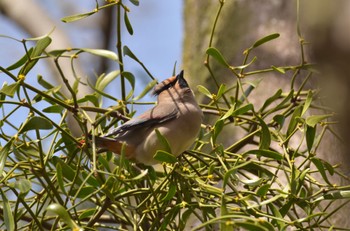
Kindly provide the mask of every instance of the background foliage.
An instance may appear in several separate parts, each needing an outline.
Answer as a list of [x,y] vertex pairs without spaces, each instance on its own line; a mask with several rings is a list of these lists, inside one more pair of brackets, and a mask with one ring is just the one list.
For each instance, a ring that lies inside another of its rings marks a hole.
[[[11,82],[5,82],[1,89],[2,127],[10,127],[16,131],[16,136],[9,136],[5,129],[1,129],[0,173],[1,215],[1,229],[12,230],[53,230],[80,229],[93,230],[105,228],[109,230],[232,230],[239,228],[248,230],[325,229],[339,229],[340,225],[331,223],[330,217],[349,201],[347,200],[338,207],[330,206],[336,201],[350,196],[349,185],[335,185],[332,176],[348,179],[337,168],[316,155],[326,132],[338,137],[334,128],[336,122],[332,110],[324,105],[318,88],[305,88],[318,73],[315,65],[307,62],[304,53],[305,41],[299,28],[300,58],[299,63],[262,69],[255,68],[254,63],[259,57],[253,57],[254,49],[280,38],[278,33],[270,34],[254,42],[242,54],[242,63],[229,63],[218,49],[212,46],[216,25],[225,2],[218,0],[218,11],[214,13],[216,18],[211,31],[211,38],[205,51],[205,67],[212,77],[218,89],[214,92],[201,85],[196,89],[207,99],[207,103],[201,105],[206,118],[214,116],[214,121],[207,120],[193,148],[176,159],[163,153],[156,157],[165,163],[159,168],[137,165],[121,157],[117,158],[111,153],[97,155],[93,145],[89,147],[87,138],[89,133],[98,134],[133,116],[132,105],[137,104],[157,82],[134,52],[122,44],[121,27],[126,27],[128,33],[133,34],[132,24],[128,20],[128,8],[119,1],[110,1],[89,12],[63,18],[64,23],[83,19],[110,7],[117,7],[117,53],[99,49],[75,48],[49,51],[45,50],[51,42],[50,34],[31,39],[0,38],[16,40],[23,49],[23,57],[9,67],[0,66],[1,75],[9,77]],[[83,81],[79,76],[66,76],[60,65],[60,60],[69,59],[74,74],[75,61],[84,53],[101,57],[115,63],[116,69],[99,75],[94,81]],[[279,89],[266,98],[262,106],[251,104],[251,95],[259,86],[259,82],[249,77],[274,72],[283,76],[287,73],[291,75],[288,90]],[[53,62],[65,85],[56,86],[38,73],[36,86],[27,83],[26,77],[36,64],[48,60]],[[129,56],[149,74],[149,83],[140,95],[134,96],[134,90],[138,80],[133,73],[124,71],[123,56]],[[235,85],[222,84],[211,65],[215,62],[229,70],[235,79]],[[113,81],[120,81],[121,98],[107,94],[103,90]],[[221,143],[222,136],[228,136],[238,129],[245,131],[239,140],[232,139],[229,143]],[[76,138],[67,120],[78,122],[82,136]],[[103,100],[108,98],[115,101],[115,106],[105,109],[101,108]],[[77,93],[82,85],[92,88],[92,93],[81,96]],[[22,115],[18,124],[14,124],[10,118],[18,114]],[[56,115],[60,118],[59,123],[52,120]],[[138,1],[132,0],[133,4],[138,5]],[[68,90],[69,94],[63,93],[63,89]]]

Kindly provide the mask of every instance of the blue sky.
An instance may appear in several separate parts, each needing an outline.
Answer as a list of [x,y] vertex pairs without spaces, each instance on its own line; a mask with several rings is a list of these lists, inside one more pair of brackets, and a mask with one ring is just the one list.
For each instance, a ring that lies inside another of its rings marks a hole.
[[[182,18],[182,1],[168,1],[146,0],[140,2],[140,6],[135,6],[129,3],[127,4],[130,8],[129,17],[134,30],[133,36],[130,36],[124,28],[123,35],[123,43],[129,47],[145,65],[158,80],[162,80],[171,76],[175,61],[177,64],[177,70],[181,70],[182,44],[183,35]],[[71,4],[80,6],[78,8],[72,9],[72,13],[81,13],[89,11],[94,8],[95,0],[76,0],[72,2],[69,0],[61,0],[61,7],[56,7],[57,0],[53,1],[37,0],[48,12],[57,25],[67,31],[71,40],[73,47],[85,47],[100,48],[95,46],[98,36],[94,30],[83,26],[79,28],[79,24],[71,23],[66,24],[60,21],[61,17],[67,16],[62,9],[62,5],[66,7]],[[25,54],[22,44],[9,39],[0,37],[0,65],[6,67],[12,64]],[[2,15],[0,15],[0,34],[10,36],[19,39],[32,37],[11,21]],[[136,81],[137,87],[135,95],[141,92],[144,86],[150,79],[145,76],[140,66],[128,57],[124,57],[124,65],[126,70],[134,73],[136,78],[140,78]],[[50,73],[46,67],[44,62],[40,62],[26,78],[27,83],[35,85],[37,75],[42,75],[49,79]],[[13,117],[16,118],[15,125],[19,126],[25,119],[27,115],[19,112]],[[1,79],[1,86],[5,80],[10,84],[14,81],[0,73]],[[91,65],[88,58],[84,63],[82,67],[90,71]],[[148,96],[141,101],[154,101],[157,99]],[[117,85],[111,85],[106,91],[115,91]],[[106,101],[104,106],[110,106],[116,102]],[[138,114],[146,109],[144,108],[139,108]],[[116,51],[115,46],[109,49]],[[10,135],[16,131],[11,129]],[[7,129],[5,125],[2,129]],[[119,67],[116,65],[115,70]]]

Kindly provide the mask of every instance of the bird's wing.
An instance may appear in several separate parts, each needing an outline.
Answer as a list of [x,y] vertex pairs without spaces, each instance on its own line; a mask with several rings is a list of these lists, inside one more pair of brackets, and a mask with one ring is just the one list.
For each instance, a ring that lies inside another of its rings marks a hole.
[[160,108],[159,105],[158,105],[139,116],[130,120],[122,125],[113,130],[112,130],[105,135],[105,137],[108,137],[117,135],[122,136],[125,132],[139,129],[140,128],[147,128],[152,126],[155,125],[166,122],[170,120],[175,119],[178,113],[178,109],[172,104],[168,104],[170,105],[162,105]]

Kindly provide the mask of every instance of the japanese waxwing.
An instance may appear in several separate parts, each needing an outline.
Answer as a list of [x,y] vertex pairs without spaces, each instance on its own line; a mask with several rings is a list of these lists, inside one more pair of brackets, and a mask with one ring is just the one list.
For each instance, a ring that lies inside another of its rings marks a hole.
[[153,93],[158,96],[157,102],[156,106],[145,112],[139,116],[132,119],[101,137],[95,137],[96,146],[102,150],[106,150],[111,151],[117,154],[121,153],[122,144],[125,143],[125,156],[127,158],[146,165],[151,165],[159,163],[153,157],[158,150],[165,150],[164,145],[160,142],[155,130],[156,129],[166,138],[169,144],[171,151],[174,156],[178,156],[191,146],[195,140],[200,130],[202,121],[202,112],[195,99],[192,91],[189,87],[183,75],[183,71],[178,75],[169,78],[156,85]]

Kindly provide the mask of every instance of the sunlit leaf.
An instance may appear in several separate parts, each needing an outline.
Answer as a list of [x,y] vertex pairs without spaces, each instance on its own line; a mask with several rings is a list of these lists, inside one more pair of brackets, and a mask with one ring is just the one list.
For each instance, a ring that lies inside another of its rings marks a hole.
[[224,120],[220,120],[222,119],[218,120],[217,120],[214,126],[212,132],[213,130],[213,134],[211,138],[212,139],[212,143],[215,144],[216,144],[217,137],[218,137],[222,130],[224,126]]
[[263,185],[259,187],[256,193],[261,197],[267,196],[266,195],[269,190],[271,186],[271,184],[263,184]]
[[114,52],[109,50],[101,49],[96,49],[84,48],[80,50],[83,50],[81,51],[87,52],[91,54],[92,54],[103,57],[110,59],[114,61],[118,61],[118,55]]
[[156,131],[157,138],[160,143],[162,147],[162,150],[167,151],[165,152],[171,153],[172,151],[168,141],[161,133],[158,129],[155,129],[155,133]]
[[301,115],[302,108],[303,107],[299,106],[297,107],[296,107],[290,119],[290,121],[287,131],[287,136],[288,136],[293,132],[296,127],[298,123],[297,117],[300,117]]
[[32,60],[28,60],[28,62],[23,66],[19,72],[19,75],[27,75],[27,74],[35,65],[38,61],[38,59],[33,59],[39,57],[50,44],[52,40],[50,37],[46,36],[41,39],[37,41],[36,45],[34,46],[33,51],[30,55],[30,58],[32,58]]
[[323,120],[324,120],[333,116],[332,114],[328,114],[326,115],[313,115],[306,118],[306,121],[305,121],[308,126],[315,127],[315,125],[319,123]]
[[133,74],[129,72],[123,72],[122,75],[125,79],[127,79],[130,84],[132,89],[131,90],[127,96],[126,95],[126,100],[130,99],[133,96],[135,88],[135,78]]
[[157,83],[157,81],[156,80],[152,80],[152,81],[147,84],[147,85],[141,93],[141,94],[137,96],[132,100],[136,101],[144,97],[147,93],[153,89],[153,88]]
[[273,33],[275,34],[271,34],[264,37],[260,39],[253,44],[252,48],[255,48],[265,43],[275,39],[279,37],[281,35],[277,33]]
[[2,88],[0,91],[0,93],[2,93],[12,98],[19,88],[20,86],[20,82],[16,82],[12,84],[8,85],[7,84],[5,81]]
[[227,184],[229,179],[230,179],[231,175],[234,175],[238,170],[242,168],[242,169],[246,166],[252,163],[252,161],[247,161],[245,162],[244,162],[233,167],[226,172],[223,179],[224,179],[223,184],[224,188]]
[[54,213],[60,217],[60,219],[62,219],[64,223],[68,225],[72,230],[76,230],[77,231],[84,230],[78,226],[73,220],[70,216],[69,214],[63,206],[57,203],[54,203],[47,206],[46,210]]
[[309,90],[307,97],[305,101],[301,115],[304,115],[306,111],[307,111],[311,104],[313,98],[313,94],[311,90]]
[[207,88],[201,85],[198,85],[197,87],[198,91],[205,95],[206,96],[211,99],[213,98],[213,96]]
[[329,200],[344,199],[349,199],[350,197],[350,190],[338,190],[340,191],[326,193],[326,194],[319,197],[315,200],[312,202],[316,202],[325,200]]
[[280,67],[276,67],[272,65],[271,68],[276,71],[280,73],[285,74],[285,69]]
[[220,51],[213,47],[211,47],[207,49],[206,54],[209,54],[207,55],[211,56],[217,61],[221,64],[225,66],[226,67],[230,67],[230,66],[227,62],[223,56]]
[[14,187],[20,190],[20,195],[22,195],[22,196],[27,194],[30,190],[32,186],[30,181],[28,179],[24,179],[22,178],[18,180],[17,179],[13,186]]
[[222,97],[221,96],[225,93],[226,89],[226,85],[225,84],[221,84],[218,91],[217,96],[218,99]]
[[232,116],[244,115],[245,114],[249,111],[252,111],[254,108],[253,104],[249,104],[245,105],[239,108],[234,111],[233,110]]
[[96,82],[95,86],[97,90],[101,91],[105,91],[104,90],[113,80],[119,76],[120,72],[119,70],[115,70],[110,72],[106,75],[101,75]]
[[92,11],[90,12],[79,14],[68,16],[65,17],[61,19],[61,21],[67,23],[72,22],[83,19],[87,17],[96,13],[98,11]]
[[152,157],[156,160],[163,163],[163,162],[166,163],[170,163],[172,164],[177,162],[177,158],[175,156],[168,152],[162,150],[158,150],[154,156]]

